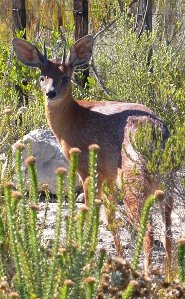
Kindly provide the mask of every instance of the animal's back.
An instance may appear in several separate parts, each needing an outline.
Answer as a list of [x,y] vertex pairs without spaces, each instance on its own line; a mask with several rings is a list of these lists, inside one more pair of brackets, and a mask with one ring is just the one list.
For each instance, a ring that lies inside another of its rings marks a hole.
[[89,101],[79,100],[78,102],[81,106],[86,107],[91,110],[94,111],[96,111],[106,115],[109,115],[122,112],[125,111],[132,111],[136,113],[138,113],[135,111],[141,111],[150,113],[153,115],[155,115],[153,111],[144,105],[143,104],[131,103],[122,102],[114,101]]
[[[135,161],[139,158],[133,148],[129,137],[131,133],[135,134],[139,121],[146,122],[146,120],[150,120],[152,124],[157,124],[164,131],[164,135],[166,134],[164,125],[154,113],[148,108],[142,104],[115,102],[104,102],[78,101],[81,107],[85,107],[85,109],[81,111],[79,118],[75,124],[78,128],[78,131],[76,137],[76,142],[80,142],[76,145],[80,147],[83,153],[87,153],[88,144],[96,143],[100,146],[99,159],[99,173],[106,179],[115,179],[119,170],[123,165],[123,152],[125,148],[128,152]],[[82,165],[87,164],[87,155],[85,154],[82,158],[86,157],[86,163],[82,163]]]

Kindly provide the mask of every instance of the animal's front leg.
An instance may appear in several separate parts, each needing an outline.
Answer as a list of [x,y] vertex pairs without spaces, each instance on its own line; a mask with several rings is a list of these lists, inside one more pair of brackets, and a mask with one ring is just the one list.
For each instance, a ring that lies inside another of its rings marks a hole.
[[165,226],[165,243],[166,259],[167,271],[170,273],[172,257],[172,230],[171,228],[172,224],[171,215],[173,207],[173,199],[171,195],[169,194],[160,205],[162,212],[163,219]]
[[[88,208],[89,204],[89,190],[90,178],[89,176],[85,178],[84,178],[82,182],[84,194],[84,198],[85,204]],[[98,179],[97,186],[96,195],[96,199],[102,200],[102,182],[99,180]]]

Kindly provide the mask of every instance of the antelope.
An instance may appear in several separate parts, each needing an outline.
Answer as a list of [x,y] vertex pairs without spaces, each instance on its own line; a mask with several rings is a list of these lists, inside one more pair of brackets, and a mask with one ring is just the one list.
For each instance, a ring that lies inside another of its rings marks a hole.
[[[155,182],[147,172],[145,160],[141,156],[133,147],[130,139],[130,135],[135,136],[139,123],[145,125],[148,120],[152,126],[157,126],[162,133],[164,144],[170,135],[164,123],[158,118],[156,114],[144,105],[135,103],[130,103],[111,101],[96,101],[74,100],[72,94],[72,86],[71,79],[74,68],[88,63],[92,54],[94,39],[92,35],[86,35],[74,43],[70,48],[68,56],[66,58],[65,47],[62,59],[56,58],[50,60],[47,58],[46,47],[44,47],[44,55],[39,51],[36,46],[22,39],[18,38],[13,38],[13,46],[18,59],[25,65],[29,67],[39,68],[41,73],[40,80],[40,85],[45,97],[45,112],[48,124],[51,130],[59,143],[66,158],[69,159],[69,153],[70,149],[75,147],[81,149],[81,154],[79,160],[78,172],[81,178],[83,186],[85,198],[85,202],[88,206],[88,192],[87,188],[88,168],[88,149],[90,145],[97,144],[100,148],[98,156],[98,198],[102,199],[102,186],[105,181],[112,191],[115,181],[120,181],[121,174],[129,184],[126,184],[124,192],[124,201],[126,213],[133,224],[137,229],[140,219],[140,211],[146,198],[159,188],[159,182]],[[168,202],[164,202],[164,212],[166,252],[167,259],[170,263],[171,257],[171,216],[172,204]],[[153,245],[153,234],[152,225],[150,222],[144,240],[145,262],[145,271],[147,272],[151,263],[151,252]],[[137,175],[133,175],[133,168],[136,164],[137,170]],[[139,191],[137,185],[142,187]],[[111,196],[111,200],[115,200]]]

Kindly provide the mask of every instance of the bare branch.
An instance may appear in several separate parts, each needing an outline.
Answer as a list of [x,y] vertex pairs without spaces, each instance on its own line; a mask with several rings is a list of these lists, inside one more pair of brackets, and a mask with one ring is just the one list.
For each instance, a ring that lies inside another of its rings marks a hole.
[[[134,32],[137,30],[139,17],[139,5],[138,3],[137,10],[137,11],[135,19],[136,19],[134,27]],[[139,3],[140,3],[140,2],[139,1]]]
[[[116,21],[120,19],[121,16],[119,16],[101,30],[95,34],[94,39],[95,39],[100,35],[102,34],[112,26]],[[118,1],[120,8],[121,13],[123,13],[123,5],[121,0],[118,0]],[[134,3],[138,2],[138,0],[133,0],[129,5],[128,7],[130,8]]]
[[119,17],[115,19],[101,30],[95,34],[94,39],[95,39],[100,35],[102,34],[112,26],[120,17]]
[[104,91],[106,94],[106,95],[110,96],[110,92],[109,91],[104,84],[103,80],[102,80],[98,74],[98,72],[95,66],[93,58],[92,57],[91,63],[91,67],[94,73],[94,75],[96,79],[101,86]]
[[121,13],[123,13],[123,4],[122,0],[118,0],[118,2]]
[[128,7],[131,8],[133,4],[136,4],[134,3],[138,2],[138,0],[133,0],[129,5]]
[[143,19],[140,31],[138,35],[138,37],[140,37],[143,31],[143,30],[145,23],[146,16],[148,8],[149,0],[147,0],[147,2],[145,8]]

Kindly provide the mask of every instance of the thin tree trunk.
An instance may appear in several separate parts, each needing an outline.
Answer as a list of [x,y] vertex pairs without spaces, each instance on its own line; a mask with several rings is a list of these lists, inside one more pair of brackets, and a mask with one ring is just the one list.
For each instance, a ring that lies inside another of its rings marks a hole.
[[61,8],[61,4],[57,2],[58,17],[58,30],[60,33],[61,30],[62,25],[63,27],[63,21]]
[[[12,16],[13,22],[12,24],[13,36],[16,36],[17,33],[21,31],[23,31],[24,32],[22,37],[25,39],[26,39],[26,13],[25,0],[12,0]],[[25,94],[24,93],[22,88],[19,84],[15,84],[15,89],[18,94],[18,106],[20,107],[24,105],[28,106],[28,96]],[[19,124],[17,121],[17,125],[22,125],[22,116],[20,113],[19,118]],[[24,84],[27,84],[27,82],[28,81],[24,80]]]
[[123,13],[123,4],[122,0],[118,0],[118,4],[120,9],[120,12]]
[[[74,14],[75,32],[75,40],[77,40],[85,35],[89,34],[88,33],[88,0],[74,0]],[[84,88],[87,82],[87,78],[89,77],[89,70],[87,65],[84,65],[82,73],[83,73],[83,77],[81,80],[77,80],[79,85],[80,84]]]
[[12,0],[12,9],[13,25],[12,23],[13,34],[15,37],[16,33],[16,32],[23,31],[24,31],[23,38],[26,38],[26,15],[25,0]]
[[142,31],[148,30],[146,31],[152,32],[152,0],[143,0],[139,2],[140,7],[139,8],[141,16],[142,16],[142,20],[140,28],[139,36],[144,32]]
[[[146,15],[145,20],[145,30],[146,30],[151,33],[152,31],[152,0],[144,0],[145,2]],[[149,52],[148,59],[148,65],[150,65],[151,60],[153,52],[152,47],[151,47]],[[152,71],[153,71],[151,67],[150,69]]]

